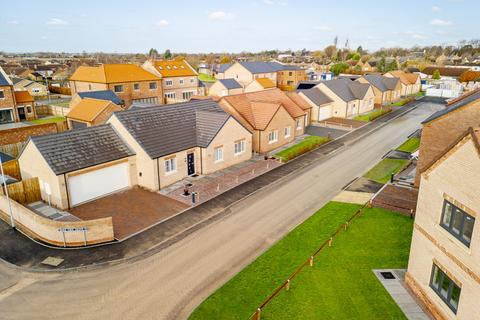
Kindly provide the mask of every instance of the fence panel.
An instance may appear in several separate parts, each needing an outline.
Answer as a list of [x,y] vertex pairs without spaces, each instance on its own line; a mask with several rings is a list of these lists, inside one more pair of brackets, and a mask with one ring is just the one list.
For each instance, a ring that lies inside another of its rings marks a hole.
[[8,144],[4,145],[0,145],[0,152],[2,152],[11,156],[15,158],[17,158],[25,143],[26,142],[19,142],[17,143]]
[[[41,196],[40,191],[38,178],[34,178],[28,179],[15,183],[8,185],[8,189],[9,197],[13,200],[20,203],[20,204],[24,205],[41,200]],[[4,195],[4,188],[1,189],[1,194]]]
[[21,180],[20,167],[19,169],[18,161],[16,160],[13,160],[3,163],[3,166],[4,174],[8,175],[18,180]]

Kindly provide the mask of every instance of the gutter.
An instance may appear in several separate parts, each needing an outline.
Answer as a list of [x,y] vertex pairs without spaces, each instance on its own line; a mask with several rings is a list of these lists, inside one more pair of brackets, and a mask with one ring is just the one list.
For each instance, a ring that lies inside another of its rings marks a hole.
[[159,162],[159,158],[157,158],[157,169],[158,189],[160,190],[161,187],[159,186],[161,186],[160,181],[160,175]]
[[68,209],[71,209],[70,204],[70,200],[68,186],[66,178],[66,173],[63,174],[64,178],[65,187],[67,198],[67,205]]

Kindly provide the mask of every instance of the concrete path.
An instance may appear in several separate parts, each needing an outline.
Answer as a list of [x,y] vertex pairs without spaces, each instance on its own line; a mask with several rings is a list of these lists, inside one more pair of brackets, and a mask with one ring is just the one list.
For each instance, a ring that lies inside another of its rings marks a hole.
[[155,254],[137,261],[89,271],[50,275],[22,273],[22,277],[34,277],[35,282],[3,298],[0,302],[0,319],[184,319],[204,299],[268,248],[336,195],[344,186],[376,163],[385,152],[398,145],[413,131],[419,127],[420,122],[437,109],[429,105],[421,105],[415,110],[357,141],[340,142],[347,147],[329,151],[324,149],[310,153],[303,161],[313,160],[308,166],[292,165],[287,164],[276,169],[286,170],[295,166],[299,166],[293,175],[279,180],[272,188],[265,188],[229,208],[227,212],[219,218]]

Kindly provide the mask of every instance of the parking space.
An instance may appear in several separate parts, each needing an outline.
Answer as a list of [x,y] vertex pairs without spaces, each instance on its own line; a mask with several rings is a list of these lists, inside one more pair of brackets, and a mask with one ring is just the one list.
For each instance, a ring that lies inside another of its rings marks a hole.
[[114,235],[117,240],[122,240],[174,215],[189,207],[188,206],[176,200],[157,193],[151,192],[138,188],[128,189],[78,206],[71,209],[70,213],[83,220],[88,220],[107,217],[112,217],[114,231]]
[[327,127],[321,126],[311,125],[307,127],[306,132],[306,133],[310,135],[326,137],[330,137],[333,139],[335,139],[349,132],[348,130],[344,130],[336,128]]

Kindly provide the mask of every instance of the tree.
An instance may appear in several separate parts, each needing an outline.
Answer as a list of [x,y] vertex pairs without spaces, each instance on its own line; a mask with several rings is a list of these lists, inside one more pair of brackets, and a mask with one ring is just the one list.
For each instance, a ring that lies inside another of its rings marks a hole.
[[219,63],[222,64],[231,63],[232,60],[231,57],[227,56],[222,56],[220,59]]
[[346,58],[348,60],[352,60],[359,61],[361,57],[360,54],[359,54],[355,52],[352,52],[348,53],[348,54]]
[[440,80],[441,76],[439,70],[438,69],[434,70],[434,71],[432,75],[432,79],[436,80]]
[[159,55],[157,50],[153,48],[151,48],[148,53],[148,57],[152,59],[156,59]]
[[384,56],[382,56],[382,58],[378,61],[377,66],[377,70],[380,72],[386,72],[386,60]]
[[172,58],[172,54],[170,50],[171,49],[167,49],[164,53],[164,59],[170,59]]
[[329,58],[333,58],[335,55],[337,51],[336,46],[334,45],[328,45],[324,50],[325,55]]
[[385,70],[386,72],[396,70],[398,70],[398,64],[396,60],[395,59],[393,60],[386,66],[386,70]]
[[335,64],[330,67],[330,71],[336,76],[337,76],[341,73],[342,73],[350,67],[349,64],[348,64],[344,62],[340,62]]
[[357,48],[356,52],[361,55],[365,54],[364,53],[364,51],[361,45]]

